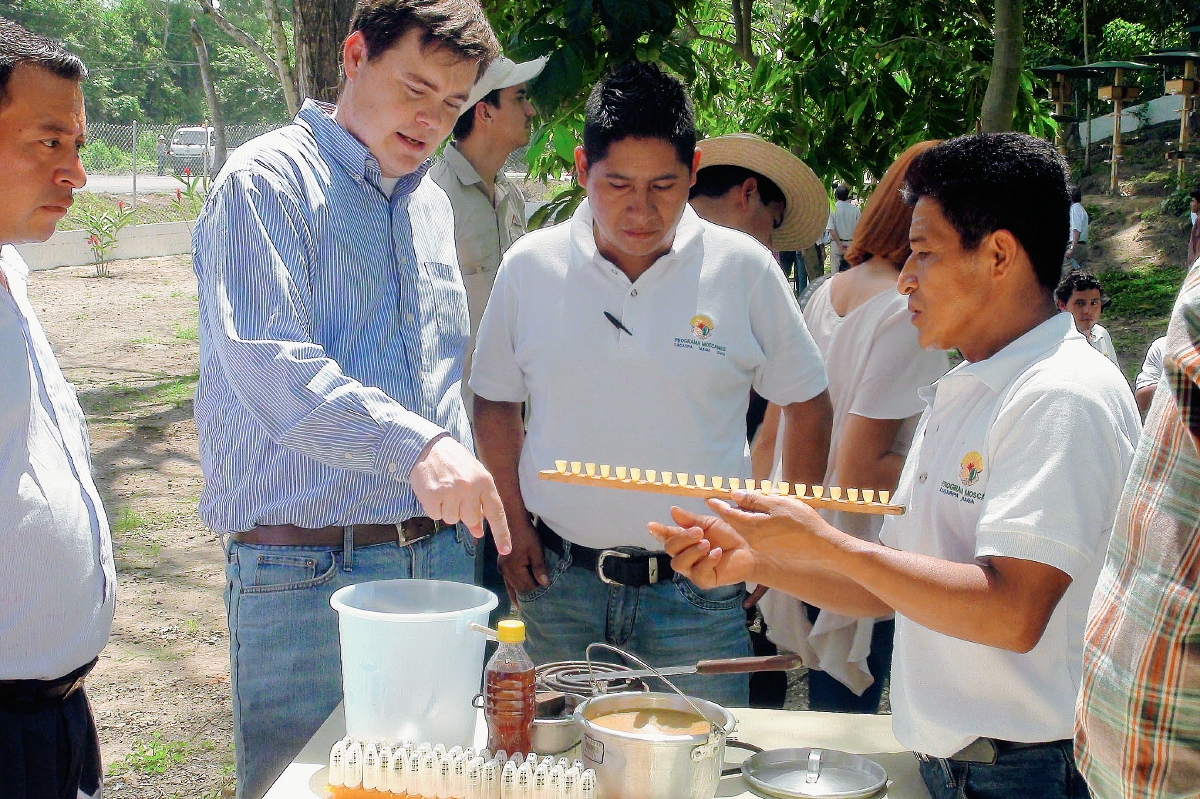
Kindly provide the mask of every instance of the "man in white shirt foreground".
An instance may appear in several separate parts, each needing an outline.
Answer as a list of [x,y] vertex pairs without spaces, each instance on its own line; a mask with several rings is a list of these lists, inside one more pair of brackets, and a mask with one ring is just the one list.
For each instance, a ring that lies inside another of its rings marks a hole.
[[919,758],[922,775],[933,799],[968,796],[1021,799],[1088,797],[1073,759],[1074,704],[1081,677],[1084,624],[1140,426],[1132,395],[1118,371],[1091,348],[1053,300],[1068,219],[1065,164],[1050,145],[1019,133],[969,135],[943,143],[918,156],[908,171],[906,194],[915,207],[910,232],[912,253],[899,278],[923,347],[958,348],[967,359],[924,393],[927,403],[892,501],[908,510],[886,520],[879,544],[856,539],[826,524],[816,512],[797,500],[735,491],[735,506],[709,501],[718,518],[673,509],[679,527],[649,526],[673,556],[672,567],[704,587],[754,580],[847,615],[878,617],[895,610],[897,625],[891,687],[894,733]]
[[[828,449],[830,408],[823,365],[781,271],[767,249],[745,234],[703,222],[686,203],[699,159],[691,101],[681,83],[652,65],[630,62],[596,85],[587,103],[583,146],[575,150],[577,174],[588,195],[569,222],[527,234],[506,254],[482,322],[471,381],[478,452],[496,481],[513,534],[513,551],[499,565],[528,630],[527,645],[535,662],[582,659],[586,645],[597,640],[628,648],[656,666],[692,663],[701,658],[749,655],[741,584],[703,590],[676,574],[645,528],[645,518],[669,520],[668,497],[540,481],[536,473],[566,459],[695,475],[749,475],[744,421],[751,388],[782,407],[793,435],[786,449],[783,478],[811,482],[822,474]],[[749,691],[746,674],[680,680],[681,689],[732,706],[745,705]],[[528,398],[532,407],[527,433],[521,419],[521,403]]]
[[114,613],[116,581],[108,523],[91,472],[85,421],[74,391],[61,372],[27,295],[27,267],[12,245],[47,240],[72,203],[72,193],[87,181],[78,153],[84,139],[85,121],[81,82],[87,75],[83,62],[54,43],[0,17],[0,243],[0,463],[0,783],[3,796],[29,799],[99,797],[102,773],[96,728],[82,684],[108,639]]
[[1115,349],[1108,331],[1099,324],[1103,306],[1103,286],[1096,277],[1087,271],[1072,271],[1062,278],[1054,292],[1055,300],[1059,310],[1071,314],[1077,329],[1095,349],[1115,364],[1119,366]]

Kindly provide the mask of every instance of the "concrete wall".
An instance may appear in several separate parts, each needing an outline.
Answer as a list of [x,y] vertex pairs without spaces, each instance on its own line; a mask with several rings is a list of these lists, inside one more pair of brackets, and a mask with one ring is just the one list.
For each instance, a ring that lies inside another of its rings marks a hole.
[[[119,231],[117,244],[110,254],[112,259],[126,259],[191,253],[191,222],[172,222],[130,226]],[[87,230],[58,231],[46,242],[34,244],[18,245],[17,249],[32,270],[50,269],[55,267],[89,265],[94,263],[94,256],[87,242],[90,234]]]
[[[1145,105],[1149,107],[1149,125],[1155,125],[1170,121],[1179,122],[1183,99],[1181,95],[1165,95],[1142,105],[1131,106],[1123,110],[1121,122],[1122,134],[1132,133],[1141,127],[1141,121],[1136,114]],[[1079,128],[1081,143],[1086,144],[1090,141],[1111,141],[1113,130],[1113,113],[1093,118],[1089,137],[1088,124],[1086,120],[1080,121]]]

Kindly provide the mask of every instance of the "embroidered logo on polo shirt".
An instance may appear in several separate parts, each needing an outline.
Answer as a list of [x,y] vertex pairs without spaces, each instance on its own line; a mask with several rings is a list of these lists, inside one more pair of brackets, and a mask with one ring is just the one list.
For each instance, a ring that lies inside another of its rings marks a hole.
[[713,334],[715,326],[711,318],[703,315],[695,315],[689,321],[689,325],[691,336],[687,337],[675,337],[674,342],[675,347],[705,352],[710,352],[726,356],[726,347],[708,340]]
[[960,478],[964,487],[973,485],[981,478],[983,471],[983,459],[981,454],[977,451],[973,451],[964,456],[960,464]]

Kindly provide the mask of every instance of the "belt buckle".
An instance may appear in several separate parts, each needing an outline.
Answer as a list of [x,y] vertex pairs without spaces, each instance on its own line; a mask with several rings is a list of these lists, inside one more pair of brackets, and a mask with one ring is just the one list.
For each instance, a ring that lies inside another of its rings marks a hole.
[[610,557],[617,557],[627,559],[631,557],[628,553],[624,553],[616,550],[606,549],[599,554],[596,567],[597,574],[602,583],[610,585],[622,585],[622,584],[607,577],[603,571],[605,560]]
[[410,543],[403,528],[403,522],[401,523],[396,523],[395,526],[397,534],[399,547],[405,547]]

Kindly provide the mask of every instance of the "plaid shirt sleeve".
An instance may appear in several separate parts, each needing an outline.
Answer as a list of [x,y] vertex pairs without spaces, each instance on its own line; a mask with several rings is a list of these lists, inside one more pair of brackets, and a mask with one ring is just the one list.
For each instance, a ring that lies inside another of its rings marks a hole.
[[1168,329],[1164,363],[1165,382],[1160,382],[1119,507],[1104,567],[1093,597],[1085,639],[1083,680],[1078,701],[1076,753],[1080,769],[1097,799],[1169,799],[1200,796],[1200,451],[1200,264],[1196,262],[1185,280]]

